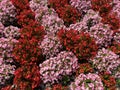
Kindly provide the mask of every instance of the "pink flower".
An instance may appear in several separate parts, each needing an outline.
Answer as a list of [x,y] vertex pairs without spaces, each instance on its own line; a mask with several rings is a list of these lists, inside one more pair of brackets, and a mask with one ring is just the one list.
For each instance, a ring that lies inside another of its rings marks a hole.
[[[75,72],[78,67],[78,64],[76,56],[71,52],[70,52],[65,51],[61,52],[55,57],[48,59],[38,66],[40,66],[40,73],[42,76],[43,82],[46,83],[54,84],[55,83],[54,81],[58,82],[58,80],[62,78],[59,78],[64,75],[70,75],[74,72]],[[74,64],[75,63],[77,64]]]

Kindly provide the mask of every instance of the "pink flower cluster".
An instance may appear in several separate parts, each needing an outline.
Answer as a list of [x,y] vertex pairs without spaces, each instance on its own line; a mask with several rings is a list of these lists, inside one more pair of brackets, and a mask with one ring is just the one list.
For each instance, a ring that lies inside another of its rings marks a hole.
[[40,0],[41,1],[36,0],[31,0],[30,2],[30,6],[33,11],[35,11],[36,15],[35,17],[37,21],[41,23],[42,25],[43,27],[44,25],[47,35],[49,33],[56,34],[60,28],[64,26],[64,24],[63,20],[59,18],[57,13],[56,12],[53,8],[49,8],[47,7],[48,5],[48,1],[46,0],[42,0],[44,1]]
[[86,13],[82,20],[80,22],[73,24],[70,25],[69,28],[70,29],[78,30],[79,32],[84,31],[85,32],[89,32],[90,28],[94,26],[95,26],[95,25],[100,23],[102,18],[100,17],[98,12],[96,12],[91,9],[89,9]]
[[105,24],[100,23],[98,24],[94,25],[96,26],[91,27],[90,31],[89,32],[91,36],[91,37],[95,38],[97,46],[98,44],[99,46],[100,47],[106,47],[111,43],[111,39],[114,37],[112,37],[113,33],[110,29],[110,27],[109,26]]
[[118,33],[117,31],[113,36],[113,38],[116,42],[120,43],[120,28]]
[[88,73],[90,74],[88,74],[84,75],[86,74],[81,74],[77,77],[76,77],[74,82],[72,82],[70,86],[70,90],[104,90],[103,84],[100,77],[96,74]]
[[59,40],[58,37],[57,37],[53,34],[49,35],[44,36],[44,37],[43,41],[42,41],[40,46],[42,50],[43,55],[45,55],[47,59],[51,57],[53,57],[57,55],[60,51],[62,49],[62,45],[61,45]]
[[[63,20],[60,19],[57,15],[58,14],[52,14],[50,15],[44,15],[41,21],[43,26],[46,27],[46,31],[47,33],[51,33],[56,34],[59,30],[60,28],[64,26],[64,24]],[[51,8],[50,10],[52,11]]]
[[85,14],[91,7],[91,0],[70,0],[70,4],[74,7],[77,8],[80,13]]
[[1,37],[3,38],[0,38],[0,56],[4,61],[5,62],[9,63],[13,62],[13,58],[12,54],[13,48],[17,42],[17,40],[15,39],[5,38]]
[[88,27],[88,30],[93,26],[101,22],[102,19],[100,15],[99,16],[99,12],[97,12],[91,9],[89,9],[83,18],[83,20],[81,21],[85,22]]
[[56,12],[51,8],[50,9],[48,8],[43,8],[45,9],[41,8],[36,14],[36,19],[39,23],[40,21],[43,26],[44,26],[47,33],[47,34],[50,33],[56,34],[60,28],[64,26],[64,24],[63,20],[59,18]]
[[120,65],[119,65],[116,70],[112,71],[112,72],[115,77],[115,78],[120,79]]
[[4,25],[0,22],[0,39],[3,35]]
[[45,7],[43,8],[47,7],[48,3],[47,5],[48,1],[49,0],[32,0],[28,3],[30,3],[30,8],[35,12],[41,8],[41,7]]
[[111,51],[104,48],[103,48],[99,50],[95,58],[91,60],[93,64],[95,67],[96,68],[100,71],[107,71],[111,73],[111,72],[117,68],[120,64],[120,60],[119,55],[118,55]]
[[86,22],[82,21],[74,24],[72,24],[68,27],[70,28],[66,28],[69,30],[71,29],[76,30],[80,32],[83,31],[87,31],[88,30],[88,26],[87,26]]
[[4,26],[0,21],[0,86],[4,85],[8,83],[7,80],[10,80],[12,78],[16,67],[13,63],[14,62],[12,52],[14,47],[17,42],[16,37],[20,36],[19,35],[19,28],[12,26],[4,27]]
[[43,82],[46,83],[50,83],[52,84],[56,82],[62,78],[62,76],[67,75],[71,75],[73,71],[74,73],[78,67],[78,63],[77,60],[78,60],[75,55],[71,52],[70,52],[62,51],[64,52],[60,52],[57,56],[57,57],[52,58],[48,59],[38,66],[40,66],[40,73],[42,77]]
[[116,13],[118,15],[116,16],[120,18],[120,0],[113,0],[113,2],[115,5],[113,8],[112,12]]
[[8,22],[13,22],[15,18],[16,14],[16,9],[10,0],[0,0],[0,22],[2,22],[4,24]]
[[15,65],[12,65],[4,63],[4,62],[3,58],[0,58],[0,86],[4,85],[7,79],[8,81],[14,73],[15,69]]
[[11,26],[7,26],[9,27],[5,27],[5,30],[4,28],[3,33],[4,37],[8,38],[12,38],[15,39],[19,38],[20,34],[19,32],[19,28],[17,27]]
[[[0,90],[8,90],[12,89],[19,90],[49,90],[50,87],[53,90],[106,90],[115,90],[117,85],[119,85],[116,80],[120,79],[120,19],[120,0],[0,0]],[[11,83],[6,82],[10,81]]]

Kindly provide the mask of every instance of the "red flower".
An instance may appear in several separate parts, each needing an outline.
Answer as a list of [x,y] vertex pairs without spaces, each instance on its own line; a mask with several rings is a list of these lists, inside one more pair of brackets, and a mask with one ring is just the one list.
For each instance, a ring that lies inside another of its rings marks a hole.
[[40,58],[42,54],[41,53],[41,49],[38,45],[38,43],[40,43],[43,39],[45,32],[44,33],[44,28],[37,23],[38,22],[34,22],[28,25],[23,27],[20,31],[21,35],[21,38],[20,38],[18,43],[16,45],[13,52],[13,57],[14,55],[15,60],[21,64],[30,63],[39,63],[40,61],[39,57]]
[[120,19],[116,17],[116,15],[117,14],[113,13],[111,14],[110,14],[102,19],[102,22],[105,24],[109,24],[112,30],[116,30],[120,28]]
[[65,25],[68,26],[73,23],[75,23],[79,20],[80,20],[81,15],[80,14],[77,10],[77,9],[74,8],[70,5],[66,5],[63,7],[57,8],[56,11],[58,13],[59,17],[63,19]]
[[20,13],[18,16],[16,16],[18,20],[18,24],[22,26],[27,25],[28,25],[33,21],[35,20],[35,13],[31,11],[33,10],[27,10],[25,9],[21,12]]
[[106,89],[115,90],[116,90],[116,82],[114,77],[109,74],[111,73],[107,72],[102,72],[99,74],[104,85]]
[[81,15],[77,10],[77,9],[73,7],[69,4],[69,0],[49,0],[49,5],[55,9],[59,16],[59,17],[63,19],[65,25],[68,26],[71,24],[75,23],[80,19]]
[[90,58],[94,57],[96,55],[98,48],[96,44],[95,43],[94,39],[90,37],[91,36],[87,33],[82,32],[80,33],[76,30],[72,30],[72,29],[67,31],[67,30],[62,29],[58,32],[58,36],[59,38],[61,43],[62,43],[66,50],[71,51],[81,60],[85,60],[83,59],[88,60]]
[[63,86],[60,84],[56,84],[51,87],[53,88],[47,88],[44,90],[68,90],[68,87]]
[[108,3],[105,4],[101,6],[99,12],[101,17],[102,15],[103,19],[105,16],[109,14],[112,9],[112,5],[111,5]]
[[11,0],[13,4],[16,8],[22,10],[30,8],[29,7],[29,0]]
[[[111,5],[112,1],[113,0],[91,0],[92,8],[92,9],[96,11],[100,11],[106,13],[106,12],[110,12],[110,11],[112,8],[112,3]],[[103,9],[103,7],[104,7],[104,8]]]
[[82,63],[84,64],[80,64],[79,67],[79,68],[76,73],[76,76],[80,75],[82,73],[86,73],[84,74],[89,73],[93,73],[94,71],[94,70],[90,64],[88,63]]
[[14,87],[13,89],[11,85],[9,85],[5,87],[0,90],[15,90]]
[[114,43],[113,41],[111,46],[108,46],[108,50],[109,49],[115,53],[118,54],[120,54],[120,43],[114,41]]
[[40,79],[39,68],[37,65],[33,64],[31,65],[27,64],[19,68],[15,71],[15,77],[13,83],[13,84],[16,85],[15,89],[18,90],[16,89],[25,90],[27,89],[32,90],[37,87],[38,87],[41,81]]
[[48,0],[49,5],[55,9],[62,7],[63,7],[67,4],[69,4],[69,0]]

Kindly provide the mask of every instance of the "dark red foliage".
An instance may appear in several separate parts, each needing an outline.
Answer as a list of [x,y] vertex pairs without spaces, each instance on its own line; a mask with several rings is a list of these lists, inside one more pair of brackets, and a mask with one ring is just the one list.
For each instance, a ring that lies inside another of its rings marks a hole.
[[111,73],[107,72],[102,72],[99,74],[104,85],[106,89],[112,90],[116,90],[116,82],[114,77],[109,74]]
[[62,29],[58,32],[58,36],[59,38],[61,43],[62,43],[66,50],[71,51],[81,60],[88,60],[90,58],[94,57],[96,55],[98,48],[96,44],[95,43],[94,39],[90,37],[91,36],[87,33],[82,32],[80,33],[76,30],[71,30],[73,29],[69,30]]
[[21,67],[16,70],[14,76],[15,74],[15,77],[13,83],[15,86],[15,90],[33,90],[40,85],[41,80],[40,79],[39,67],[35,64],[30,65],[28,64],[26,65],[25,65]]

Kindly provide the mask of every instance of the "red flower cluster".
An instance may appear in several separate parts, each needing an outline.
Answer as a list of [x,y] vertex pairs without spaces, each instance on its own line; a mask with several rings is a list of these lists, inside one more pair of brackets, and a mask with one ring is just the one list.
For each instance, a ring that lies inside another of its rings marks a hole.
[[119,55],[120,55],[120,43],[119,43],[115,41],[111,43],[113,44],[110,46],[108,46],[108,50],[109,49],[115,53]]
[[86,74],[87,73],[93,73],[94,72],[94,68],[93,70],[92,65],[89,64],[91,63],[82,63],[84,64],[80,64],[79,67],[79,68],[76,72],[76,76],[78,76],[82,73]]
[[45,32],[44,33],[44,29],[43,27],[39,25],[39,23],[35,21],[35,13],[33,12],[32,11],[30,8],[26,8],[29,7],[29,3],[28,5],[29,1],[27,0],[12,0],[12,1],[18,10],[19,8],[20,10],[20,12],[19,12],[17,17],[18,21],[18,23],[23,27],[20,30],[20,38],[18,43],[17,43],[15,48],[14,49],[13,55],[16,61],[20,63],[20,64],[33,63],[38,63],[39,61],[38,56],[40,59],[41,54],[41,50],[38,45],[38,42],[39,44],[42,40],[44,36]]
[[69,30],[62,29],[58,32],[58,36],[61,42],[65,48],[66,50],[71,51],[81,60],[85,59],[83,60],[88,60],[90,58],[94,57],[96,55],[98,48],[96,44],[95,43],[94,39],[90,37],[91,36],[87,33],[82,32],[80,33],[76,30],[71,30],[73,29]]
[[49,0],[48,3],[49,6],[50,4],[50,7],[54,8],[56,11],[57,8],[64,7],[64,6],[69,4],[69,0]]
[[32,64],[32,68],[30,65],[26,65],[19,68],[15,71],[15,77],[13,83],[15,85],[15,89],[18,90],[34,90],[38,85],[39,87],[40,81],[41,83],[40,78],[39,68],[35,63],[33,66]]
[[41,79],[40,78],[39,67],[35,64],[32,65],[32,68],[29,64],[24,66],[23,66],[19,68],[15,71],[15,77],[13,83],[13,85],[9,85],[1,89],[4,90],[33,90],[40,85]]
[[74,8],[70,5],[66,5],[63,7],[61,7],[56,10],[57,14],[58,12],[59,17],[63,19],[65,25],[68,26],[73,23],[75,23],[79,20],[81,15],[80,14],[77,10],[77,9]]
[[113,5],[112,4],[112,0],[91,0],[92,8],[93,10],[98,11],[99,11],[100,15],[104,17],[105,16],[108,14],[109,14],[109,13],[112,9]]
[[45,33],[44,28],[43,26],[40,26],[38,22],[34,21],[33,21],[28,25],[23,27],[23,29],[22,27],[20,31],[21,35],[21,39],[25,39],[30,40],[33,38],[34,38],[38,41],[36,42],[41,41],[42,41],[43,38]]
[[116,30],[120,28],[120,19],[116,17],[116,15],[117,14],[113,13],[106,16],[107,17],[102,18],[102,22],[105,24],[109,24],[112,30]]
[[13,89],[11,85],[7,86],[1,89],[2,90],[16,90],[14,89]]
[[105,90],[107,89],[112,90],[116,90],[116,82],[114,77],[109,74],[111,73],[107,72],[101,72],[100,75],[101,79],[104,84],[106,89]]
[[68,90],[68,87],[63,86],[60,84],[56,84],[52,86],[53,87],[49,89],[48,87],[46,90]]
[[73,23],[75,23],[80,19],[81,15],[77,10],[77,9],[73,7],[69,4],[69,0],[49,0],[49,2],[50,6],[54,8],[58,14],[60,18],[62,18],[64,22],[65,25],[68,26]]
[[26,9],[30,8],[29,7],[29,0],[11,0],[13,4],[17,9],[19,11]]
[[28,24],[32,23],[33,20],[35,20],[35,13],[31,11],[33,10],[31,10],[23,9],[25,10],[21,11],[19,15],[17,16],[16,16],[18,20],[18,24],[22,26],[25,25],[30,25]]
[[[40,78],[39,67],[36,65],[39,64],[40,59],[38,59],[41,55],[42,57],[41,50],[41,49],[38,44],[39,43],[41,42],[43,38],[45,33],[44,29],[39,23],[35,21],[35,15],[29,7],[29,1],[27,0],[11,0],[16,8],[17,8],[18,13],[17,20],[18,18],[18,23],[23,27],[20,30],[20,38],[13,51],[13,56],[15,60],[19,63],[20,63],[21,67],[18,68],[15,72],[15,77],[13,82],[14,86],[13,90],[33,90],[37,87],[39,86],[40,82]],[[10,86],[9,86],[5,88],[7,89],[8,88],[9,90]]]
[[35,13],[33,12],[32,11],[29,6],[29,0],[11,0],[13,4],[16,8],[17,14],[16,18],[18,19],[18,24],[23,27],[23,25],[29,25],[27,24],[31,23],[31,21],[35,21]]
[[39,63],[40,59],[37,58],[40,58],[41,54],[41,50],[39,46],[38,45],[39,42],[41,42],[44,36],[45,32],[44,33],[44,29],[43,27],[38,25],[38,23],[34,22],[30,24],[26,26],[25,26],[20,30],[21,36],[21,38],[20,38],[18,43],[17,43],[15,48],[14,49],[13,55],[16,61],[20,63],[20,64],[31,63]]
[[116,31],[116,30],[120,28],[120,20],[117,16],[116,18],[116,13],[111,13],[113,14],[110,13],[113,7],[113,2],[112,4],[113,0],[92,0],[91,4],[92,2],[92,9],[99,12],[99,13],[102,18],[102,22],[105,24],[109,24],[112,30]]

